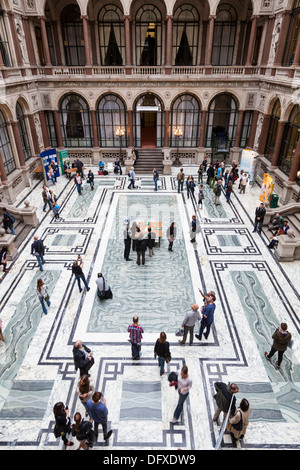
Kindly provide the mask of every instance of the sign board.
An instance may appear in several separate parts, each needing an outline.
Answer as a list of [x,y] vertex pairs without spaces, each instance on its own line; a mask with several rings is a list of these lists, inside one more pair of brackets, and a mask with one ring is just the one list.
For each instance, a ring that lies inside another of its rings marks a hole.
[[248,149],[243,149],[242,151],[240,164],[239,167],[239,171],[244,170],[244,173],[248,173],[249,177],[250,184],[253,184],[254,178],[257,159],[257,158],[259,154],[256,152],[252,150]]
[[158,106],[137,106],[136,109],[137,112],[141,112],[150,111],[156,112],[160,111],[160,110]]
[[48,174],[49,168],[49,166],[53,160],[55,164],[57,169],[56,173],[56,177],[60,177],[59,168],[57,157],[56,149],[50,149],[41,153],[40,155],[42,162],[42,167],[44,175],[45,181],[49,181],[50,179]]
[[265,203],[265,202],[270,200],[273,192],[274,184],[273,178],[269,175],[265,173],[263,179],[260,196],[259,198],[261,202]]
[[69,154],[67,149],[65,149],[58,152],[59,161],[61,170],[61,174],[65,173],[64,172],[64,162],[67,161],[69,162],[70,159]]

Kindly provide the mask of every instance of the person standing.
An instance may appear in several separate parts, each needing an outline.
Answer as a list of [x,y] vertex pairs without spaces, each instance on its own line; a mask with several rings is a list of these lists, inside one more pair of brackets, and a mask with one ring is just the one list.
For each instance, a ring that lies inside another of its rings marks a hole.
[[44,256],[44,252],[45,248],[43,242],[43,240],[39,239],[37,235],[35,236],[34,237],[34,241],[31,246],[31,254],[35,256],[36,256],[37,260],[39,265],[40,271],[43,271],[43,266],[45,263]]
[[51,195],[49,190],[45,184],[43,187],[42,196],[44,204],[43,208],[43,212],[46,212],[47,203],[49,206],[50,210],[52,210]]
[[182,167],[177,175],[177,183],[178,193],[182,192],[183,190],[183,186],[185,178],[185,175],[183,171],[183,169]]
[[154,191],[157,191],[158,189],[157,185],[158,183],[159,178],[159,174],[156,168],[154,168],[153,171],[153,178],[155,187]]
[[58,402],[54,405],[53,410],[55,421],[54,434],[56,438],[61,437],[66,447],[67,446],[73,446],[73,442],[68,440],[67,436],[71,431],[71,426],[68,407],[61,402]]
[[238,393],[239,389],[237,385],[233,383],[226,384],[222,382],[215,382],[214,385],[216,392],[214,396],[217,406],[216,410],[213,417],[213,421],[216,423],[222,411],[224,414],[224,420],[230,407],[230,417],[234,416],[236,408],[236,398],[234,394]]
[[81,283],[80,281],[82,280],[88,292],[90,290],[84,274],[82,270],[83,268],[84,263],[80,255],[79,254],[76,261],[74,261],[72,268],[72,273],[74,274],[78,284],[79,290],[79,292],[82,292]]
[[81,402],[85,409],[87,414],[88,414],[87,407],[86,409],[86,404],[92,396],[94,392],[94,387],[91,383],[90,378],[89,380],[88,374],[83,374],[82,376],[81,374],[77,387],[77,391],[80,402]]
[[56,175],[54,173],[53,169],[51,165],[49,165],[48,168],[48,173],[47,173],[49,180],[51,180],[54,186],[56,183]]
[[214,294],[213,292],[209,292],[206,297],[206,301],[204,305],[204,306],[201,307],[202,318],[200,324],[199,334],[194,336],[200,341],[201,341],[204,329],[206,329],[206,331],[203,336],[207,339],[209,335],[211,326],[214,320],[215,305],[214,303],[216,299]]
[[156,235],[154,231],[152,231],[151,226],[149,227],[148,228],[147,243],[149,255],[151,258],[154,254],[154,250],[155,242]]
[[281,323],[280,327],[277,327],[273,335],[272,334],[273,343],[272,347],[269,353],[265,352],[265,355],[266,359],[270,361],[271,357],[277,352],[278,352],[278,359],[276,362],[277,368],[281,368],[280,367],[283,357],[283,355],[287,348],[289,343],[292,339],[292,335],[288,332],[286,323]]
[[100,423],[103,431],[103,437],[105,441],[109,439],[113,431],[107,431],[107,422],[108,410],[106,400],[101,392],[95,391],[91,399],[87,403],[86,407],[89,415],[91,417],[90,421],[94,421],[94,427],[95,439],[97,442],[98,434],[98,427]]
[[205,156],[203,162],[202,161],[203,167],[203,171],[206,172],[207,170],[208,161],[207,156]]
[[231,179],[228,179],[228,181],[226,187],[226,194],[225,192],[226,202],[229,203],[230,203],[230,198],[233,188],[233,184]]
[[145,254],[147,247],[147,241],[144,237],[142,232],[140,232],[139,236],[136,240],[136,244],[137,260],[137,264],[140,265],[141,263],[141,257],[142,259],[142,265],[146,264],[145,263]]
[[211,187],[209,188],[213,188],[213,187],[215,183],[215,172],[214,168],[212,164],[210,164],[207,170],[207,184]]
[[139,320],[138,316],[134,316],[133,318],[133,322],[130,326],[129,324],[127,331],[129,332],[130,337],[129,341],[131,344],[132,358],[136,360],[140,358],[141,352],[141,344],[144,331],[142,327],[142,326],[139,325]]
[[3,216],[3,228],[5,229],[5,233],[8,233],[8,229],[10,229],[11,233],[16,236],[16,233],[14,229],[13,225],[15,221],[14,217],[8,212],[6,208],[2,208]]
[[92,170],[89,170],[87,177],[87,181],[90,185],[91,190],[94,190],[94,172],[93,174]]
[[240,190],[239,194],[245,194],[246,186],[248,182],[248,178],[246,173],[243,172],[243,170],[241,171],[240,184]]
[[258,226],[258,233],[261,234],[262,226],[266,211],[266,209],[264,205],[264,203],[260,203],[260,205],[256,208],[255,215],[254,229],[252,233],[256,232]]
[[47,287],[42,279],[38,279],[36,289],[37,295],[42,306],[43,311],[45,315],[48,313],[47,310],[45,303],[49,306],[48,307],[50,306],[50,299],[49,295],[47,291]]
[[124,258],[126,261],[130,261],[133,260],[129,258],[131,246],[131,234],[129,228],[129,224],[127,224],[125,228],[123,233],[124,239]]
[[201,318],[199,310],[199,306],[196,304],[192,304],[190,310],[187,312],[182,324],[182,328],[184,329],[183,338],[182,340],[179,340],[179,344],[183,346],[184,346],[187,338],[187,334],[189,333],[190,342],[189,343],[191,346],[193,343],[194,331],[194,327],[196,323],[196,321],[201,320]]
[[160,376],[162,376],[163,375],[165,371],[164,366],[165,368],[165,361],[169,362],[170,360],[170,354],[169,343],[167,340],[167,336],[165,332],[161,332],[159,337],[156,342],[154,348],[154,353],[155,359],[157,355],[158,357],[158,362],[160,369]]
[[249,422],[249,418],[251,410],[249,403],[247,399],[243,398],[240,403],[239,407],[237,408],[233,417],[229,419],[227,425],[227,429],[230,433],[234,444],[239,439],[243,439],[247,429]]
[[92,423],[89,421],[84,421],[84,420],[79,412],[76,412],[74,416],[74,425],[71,426],[71,433],[73,437],[76,437],[80,444],[77,450],[83,449],[84,450],[88,450],[89,447],[93,447],[94,441],[94,432],[92,428]]
[[203,164],[202,162],[199,166],[197,173],[198,173],[198,184],[203,183],[203,175],[204,167],[203,169]]
[[213,190],[215,195],[214,202],[215,205],[220,205],[220,198],[222,190],[222,181],[220,180],[218,180],[216,185],[214,186]]
[[82,185],[83,181],[81,176],[80,176],[79,172],[76,172],[76,176],[74,178],[74,182],[75,184],[79,195],[82,195]]
[[93,353],[85,344],[83,344],[81,340],[79,340],[74,343],[73,350],[73,355],[75,370],[80,370],[80,377],[84,375],[89,375],[88,373],[90,369],[94,364],[94,360]]
[[188,368],[186,365],[182,367],[181,371],[178,371],[177,376],[178,390],[179,398],[177,406],[174,412],[174,415],[172,421],[173,424],[177,422],[178,422],[180,416],[183,410],[183,406],[185,401],[188,397],[189,395],[189,391],[192,386],[192,381],[188,373]]
[[196,215],[194,215],[193,214],[192,219],[190,226],[190,241],[191,243],[195,243],[196,242],[197,226],[197,222]]
[[202,209],[203,207],[204,193],[203,189],[203,185],[201,183],[199,187],[198,198],[198,208]]
[[195,184],[194,179],[192,175],[189,175],[186,182],[187,194],[187,195],[188,200],[191,193],[191,195],[193,200],[194,196]]
[[129,175],[128,175],[130,182],[128,186],[128,189],[135,189],[135,176],[134,167],[131,167],[130,172],[129,170]]
[[174,222],[172,222],[170,226],[167,230],[166,235],[169,243],[168,250],[172,252],[173,250],[173,244],[176,238],[176,223]]

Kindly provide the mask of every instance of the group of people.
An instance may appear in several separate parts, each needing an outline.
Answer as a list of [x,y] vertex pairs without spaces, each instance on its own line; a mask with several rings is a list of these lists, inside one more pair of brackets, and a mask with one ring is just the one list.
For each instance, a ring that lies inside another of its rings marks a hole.
[[130,227],[128,222],[126,225],[123,233],[124,235],[124,259],[127,261],[132,261],[132,258],[130,258],[130,254],[131,250],[136,251],[137,255],[137,259],[136,263],[139,265],[144,265],[146,261],[146,257],[145,254],[148,248],[150,258],[154,255],[154,249],[156,237],[156,234],[154,230],[152,230],[151,225],[149,226],[146,235],[135,221]]

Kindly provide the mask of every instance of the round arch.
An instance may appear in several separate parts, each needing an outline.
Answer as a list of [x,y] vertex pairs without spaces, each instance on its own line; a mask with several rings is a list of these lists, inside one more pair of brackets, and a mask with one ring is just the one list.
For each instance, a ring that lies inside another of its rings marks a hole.
[[60,100],[59,109],[60,122],[62,133],[63,143],[65,147],[92,147],[92,134],[90,110],[87,100],[77,93],[70,92],[63,95]]
[[208,108],[206,128],[206,133],[205,146],[210,147],[216,152],[228,153],[230,148],[234,145],[238,117],[239,103],[237,98],[230,92],[219,92],[211,99]]
[[139,95],[135,100],[133,106],[133,138],[135,147],[154,148],[159,147],[163,147],[164,141],[164,104],[162,99],[156,93],[146,92]]
[[[98,97],[96,104],[96,111],[99,145],[101,147],[116,147],[120,146],[125,147],[128,145],[128,133],[127,110],[126,104],[123,98],[117,94],[107,92]],[[124,136],[120,137],[116,133],[119,128],[121,128],[125,130]]]
[[[177,146],[184,147],[197,147],[199,144],[199,137],[201,118],[201,103],[198,97],[191,93],[181,93],[173,99],[170,108],[171,111],[170,116],[170,146],[173,147]],[[180,139],[174,135],[175,128],[180,128],[182,132],[182,138]]]

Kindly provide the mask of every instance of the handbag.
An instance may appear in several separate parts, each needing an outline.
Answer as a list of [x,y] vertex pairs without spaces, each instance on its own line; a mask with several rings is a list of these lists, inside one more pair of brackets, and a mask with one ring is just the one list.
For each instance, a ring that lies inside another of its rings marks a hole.
[[242,431],[243,427],[243,424],[242,415],[241,411],[239,411],[241,416],[240,419],[240,421],[238,423],[232,424],[232,427],[237,431]]
[[181,328],[177,329],[175,333],[176,336],[183,336],[184,332],[184,330],[181,326]]

